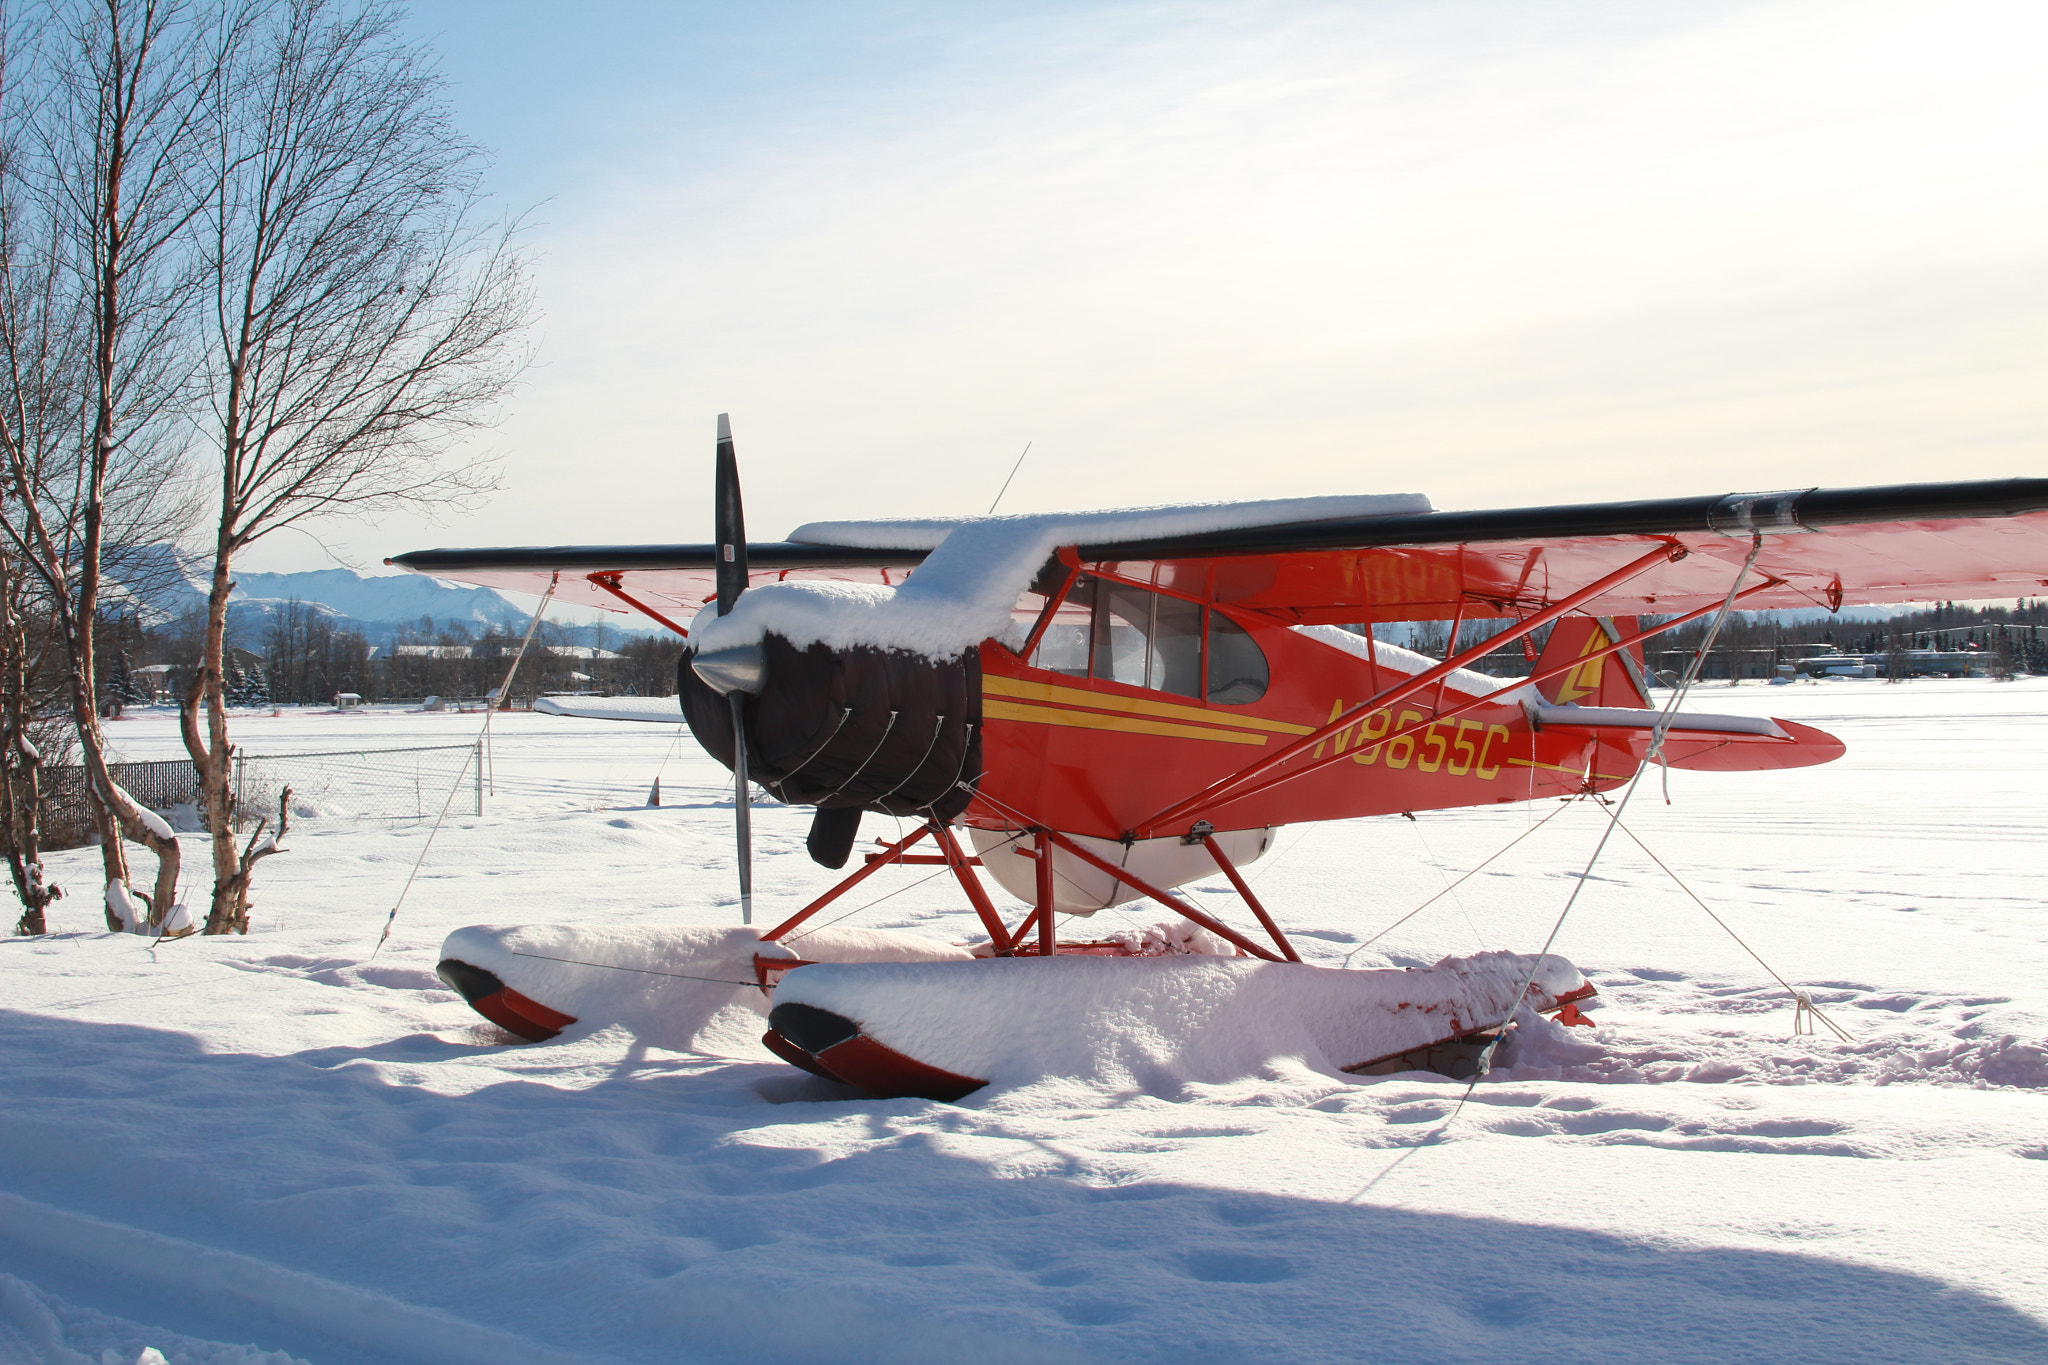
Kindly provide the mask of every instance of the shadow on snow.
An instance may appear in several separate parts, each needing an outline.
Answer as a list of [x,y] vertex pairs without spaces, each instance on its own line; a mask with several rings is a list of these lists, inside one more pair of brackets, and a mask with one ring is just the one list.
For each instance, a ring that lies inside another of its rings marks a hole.
[[[770,1104],[763,1093],[793,1097],[782,1068],[638,1054],[595,1070],[563,1054],[565,1086],[520,1079],[453,1096],[428,1089],[438,1069],[479,1053],[428,1035],[280,1057],[206,1053],[185,1034],[0,1011],[0,1190],[81,1214],[245,1255],[483,1324],[588,1362],[757,1361],[1322,1361],[1457,1362],[2034,1361],[2048,1358],[2048,1329],[2002,1302],[1928,1278],[1791,1253],[1662,1247],[1593,1232],[1164,1183],[1101,1187],[1075,1179],[1045,1143],[1043,1174],[1000,1178],[949,1133],[889,1126],[927,1111],[919,1101]],[[329,1365],[393,1359],[341,1334],[317,1332],[250,1290],[236,1310],[154,1285],[146,1265],[119,1276],[3,1239],[0,1266],[79,1304],[205,1339],[260,1342]],[[1385,1154],[1376,1151],[1332,1184],[1340,1199]],[[370,1061],[418,1083],[393,1084]]]

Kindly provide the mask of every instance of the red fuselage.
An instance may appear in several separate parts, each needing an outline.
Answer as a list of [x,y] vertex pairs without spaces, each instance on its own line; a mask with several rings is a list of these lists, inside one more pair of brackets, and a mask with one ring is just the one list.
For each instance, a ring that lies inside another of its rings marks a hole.
[[[1150,824],[1161,812],[1320,728],[1414,675],[1292,628],[1259,613],[1240,613],[1105,578],[1064,605],[1027,659],[995,640],[982,646],[984,793],[963,819],[986,828],[1015,827],[1020,816],[1070,832],[1109,838],[1180,833]],[[1194,815],[1222,830],[1537,799],[1611,787],[1633,773],[1637,759],[1628,742],[1556,727],[1537,732],[1520,702],[1527,688],[1503,688],[1501,701],[1451,678],[1393,705],[1364,714],[1278,771],[1301,773],[1251,796],[1229,796]],[[1345,753],[1351,758],[1303,771],[1319,759]]]

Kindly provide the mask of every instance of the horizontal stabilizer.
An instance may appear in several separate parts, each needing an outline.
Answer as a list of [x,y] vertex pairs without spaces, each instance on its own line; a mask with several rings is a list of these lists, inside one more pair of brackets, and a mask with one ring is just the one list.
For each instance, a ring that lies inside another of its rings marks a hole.
[[1806,767],[1833,761],[1847,752],[1842,740],[1824,731],[1781,719],[1772,721],[1786,736],[1782,739],[1726,733],[1674,732],[1667,736],[1663,759],[1672,767],[1708,771],[1752,771]]
[[[1531,703],[1526,705],[1533,727],[1539,731],[1551,727],[1650,731],[1657,725],[1662,711],[1628,707],[1589,707],[1572,704]],[[1704,732],[1759,736],[1784,740],[1788,735],[1776,721],[1768,718],[1683,712],[1672,715],[1667,730],[1674,732]]]
[[[1669,766],[1693,770],[1750,771],[1804,767],[1832,761],[1846,752],[1842,741],[1819,729],[1772,718],[1678,712],[1671,717],[1661,757]],[[1606,746],[1631,751],[1639,762],[1645,757],[1660,711],[1627,707],[1587,707],[1538,702],[1523,703],[1533,729],[1577,729],[1597,732]]]

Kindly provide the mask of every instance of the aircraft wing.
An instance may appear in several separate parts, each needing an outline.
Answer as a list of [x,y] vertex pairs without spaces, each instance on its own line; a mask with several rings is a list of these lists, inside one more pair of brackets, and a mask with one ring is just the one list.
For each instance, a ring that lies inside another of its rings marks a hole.
[[1741,605],[1746,610],[2030,596],[2048,588],[2048,478],[1830,489],[1481,511],[1437,512],[1256,528],[1158,540],[1078,547],[1079,559],[1134,577],[1306,624],[1446,618],[1459,614],[1508,616],[1543,608],[1662,547],[1685,552],[1588,600],[1580,609],[1596,615],[1685,612],[1722,601],[1760,533],[1762,544]]
[[[557,600],[618,611],[649,607],[684,628],[700,607],[715,596],[716,545],[560,546],[422,550],[388,558],[386,564],[459,582],[537,596],[555,584]],[[819,579],[895,585],[926,556],[925,550],[881,550],[783,542],[748,544],[749,580],[755,585],[791,578]]]
[[[1076,547],[1080,562],[1188,594],[1304,624],[1520,615],[1545,607],[1660,550],[1672,554],[1580,604],[1591,614],[1678,613],[1716,604],[1727,595],[1758,534],[1762,545],[1740,606],[1748,610],[2031,596],[2048,589],[2048,479],[2017,479],[1719,495],[1672,499],[1328,519]],[[598,607],[650,606],[681,625],[714,593],[715,547],[707,544],[426,550],[393,557],[388,564],[459,581],[537,595],[555,580],[558,598]],[[894,585],[924,560],[928,551],[778,542],[748,545],[752,583],[804,577]]]

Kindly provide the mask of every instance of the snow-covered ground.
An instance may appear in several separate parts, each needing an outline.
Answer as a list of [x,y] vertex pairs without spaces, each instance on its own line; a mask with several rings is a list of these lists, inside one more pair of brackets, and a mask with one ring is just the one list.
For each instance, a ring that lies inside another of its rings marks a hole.
[[[1556,943],[1600,985],[1599,1029],[1534,1037],[1451,1118],[1463,1086],[1421,1074],[1341,1080],[1284,1057],[1228,1083],[1154,1079],[1111,1089],[1050,1081],[948,1104],[863,1100],[767,1059],[667,1052],[619,1031],[578,1026],[548,1045],[508,1046],[431,974],[442,936],[465,923],[728,924],[736,917],[725,775],[669,727],[514,714],[497,722],[495,796],[443,827],[380,955],[370,952],[428,832],[423,824],[302,824],[261,870],[251,935],[162,944],[100,932],[89,853],[60,856],[56,935],[0,943],[0,1362],[251,1362],[1250,1361],[2037,1362],[2048,1358],[2048,959],[2041,854],[2048,829],[2048,680],[1705,688],[1696,709],[1788,716],[1841,734],[1849,757],[1820,769],[1747,775],[1672,773],[1670,805],[1646,782],[1627,822],[1742,937],[1853,1035],[1795,1036],[1788,996],[1632,843],[1616,838]],[[1315,961],[1333,965],[1551,809],[1500,807],[1288,829],[1253,879]],[[1542,943],[1605,819],[1583,803],[1352,960],[1366,966]],[[376,713],[241,718],[236,736],[255,753],[463,741],[478,717]],[[874,877],[846,905],[898,892],[851,921],[965,939],[974,926],[956,890],[916,867]],[[807,812],[758,810],[757,897],[771,919],[830,882],[801,852]],[[167,716],[118,722],[114,740],[133,759],[177,754]],[[1203,904],[1243,921],[1227,889],[1203,888]]]

